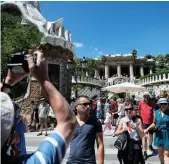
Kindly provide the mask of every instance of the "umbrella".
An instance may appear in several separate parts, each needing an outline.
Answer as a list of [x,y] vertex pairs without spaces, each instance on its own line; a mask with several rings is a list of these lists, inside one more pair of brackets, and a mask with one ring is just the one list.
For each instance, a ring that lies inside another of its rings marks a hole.
[[134,84],[132,83],[127,82],[119,84],[106,87],[102,88],[102,91],[108,91],[116,93],[129,92],[145,92],[146,90],[146,88],[139,85]]

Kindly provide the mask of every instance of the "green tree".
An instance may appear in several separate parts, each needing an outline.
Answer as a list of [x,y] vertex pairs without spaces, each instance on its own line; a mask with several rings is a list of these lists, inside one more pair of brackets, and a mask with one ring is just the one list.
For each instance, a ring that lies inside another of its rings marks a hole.
[[[1,64],[1,79],[3,79],[6,77],[7,71],[7,64],[9,56],[13,53],[19,51],[28,50],[37,48],[38,45],[40,45],[40,42],[43,35],[38,31],[35,26],[31,25],[25,26],[21,25],[22,17],[18,16],[15,15],[17,14],[12,14],[14,15],[4,12],[2,12],[1,15]],[[26,90],[25,86],[27,86],[27,79],[23,79],[23,80],[14,86],[10,94],[11,97],[15,99],[17,97],[21,96]]]
[[87,70],[90,77],[94,77],[95,71],[95,69],[97,69],[98,60],[97,60],[90,58],[85,59],[88,61],[87,64]]
[[160,54],[157,56],[156,57],[156,72],[161,72],[159,71],[166,70],[167,69],[166,64],[166,59],[164,55]]
[[165,55],[166,61],[169,65],[169,54],[167,54]]
[[[97,66],[98,62],[99,61],[91,58],[86,58],[87,62],[86,67],[86,71],[87,71],[89,76],[92,77],[94,77],[95,70]],[[78,69],[79,67],[79,71],[81,69],[82,70],[81,68],[82,64],[81,63],[83,59],[81,58],[76,58],[78,57],[74,58],[74,62],[73,66],[75,67],[75,65]],[[82,74],[82,72],[84,71],[81,71],[81,76]]]
[[42,35],[35,26],[31,25],[27,26],[23,26],[21,23],[22,17],[21,17],[7,13],[6,14],[5,12],[1,14],[1,51],[1,61],[2,65],[1,74],[1,78],[3,78],[6,76],[7,64],[8,57],[9,57],[11,53],[18,51],[33,49],[35,49],[40,43],[42,36]]
[[149,59],[155,59],[155,57],[149,54],[146,54],[144,57],[144,58]]

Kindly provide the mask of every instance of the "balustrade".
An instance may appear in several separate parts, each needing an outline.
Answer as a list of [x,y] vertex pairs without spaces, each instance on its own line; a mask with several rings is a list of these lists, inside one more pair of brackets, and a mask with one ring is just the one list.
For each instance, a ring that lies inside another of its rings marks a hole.
[[[105,80],[100,80],[89,77],[83,76],[77,76],[77,83],[82,84],[87,84],[96,85],[101,87],[105,84]],[[72,83],[76,83],[76,81],[75,76],[72,76]]]
[[161,73],[163,74],[156,75],[149,77],[139,80],[138,84],[140,85],[144,85],[156,83],[161,82],[169,82],[169,73]]

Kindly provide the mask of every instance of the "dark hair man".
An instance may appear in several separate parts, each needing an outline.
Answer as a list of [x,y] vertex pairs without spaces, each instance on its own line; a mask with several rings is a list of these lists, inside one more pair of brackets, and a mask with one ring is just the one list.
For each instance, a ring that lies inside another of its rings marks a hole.
[[96,164],[95,149],[95,139],[97,143],[98,159],[98,163],[100,164],[104,164],[104,152],[103,135],[101,122],[95,117],[89,115],[90,111],[91,101],[87,96],[81,96],[76,99],[75,106],[77,110],[77,114],[76,117],[78,124],[76,128],[75,133],[71,142],[70,147],[70,153],[67,164],[83,163],[84,164]]
[[21,156],[14,160],[13,157],[7,156],[6,153],[10,145],[15,131],[13,123],[14,117],[14,111],[12,102],[8,95],[3,92],[8,92],[8,89],[15,85],[19,81],[29,74],[19,74],[9,71],[4,83],[0,84],[0,88],[2,92],[0,92],[1,96],[0,111],[1,109],[1,135],[1,150],[1,154],[2,160],[5,164],[10,163],[25,163],[29,164],[54,163],[60,164],[65,156],[66,150],[74,132],[76,126],[76,122],[75,117],[73,113],[70,109],[70,107],[65,99],[57,90],[50,81],[48,76],[47,67],[44,56],[40,51],[37,51],[33,54],[36,55],[37,61],[36,60],[37,66],[35,67],[33,60],[33,55],[27,55],[27,59],[29,67],[30,72],[34,78],[38,80],[45,93],[47,99],[55,114],[58,123],[56,127],[54,132],[47,137],[45,139],[40,145],[37,151],[33,154]]

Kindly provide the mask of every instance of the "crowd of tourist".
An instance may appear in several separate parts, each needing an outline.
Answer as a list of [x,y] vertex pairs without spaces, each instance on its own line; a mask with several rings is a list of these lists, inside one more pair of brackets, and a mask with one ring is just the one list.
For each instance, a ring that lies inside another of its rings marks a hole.
[[134,94],[131,98],[125,99],[116,99],[115,96],[112,100],[99,98],[96,100],[91,100],[90,112],[93,116],[97,117],[104,126],[103,133],[107,128],[111,133],[113,126],[115,130],[113,136],[117,136],[121,135],[125,133],[127,136],[127,144],[125,150],[118,150],[118,158],[120,163],[133,164],[144,163],[148,157],[147,152],[147,146],[152,153],[156,153],[153,147],[153,136],[154,138],[154,144],[158,149],[159,158],[161,163],[162,164],[166,161],[165,163],[168,164],[169,162],[169,105],[168,107],[169,99],[168,95],[162,98],[158,97],[154,99],[150,98],[150,94],[146,91],[143,95],[143,100],[139,102],[135,100]]
[[[119,160],[120,164],[144,164],[148,157],[147,152],[147,148],[154,153],[155,151],[152,145],[154,139],[154,144],[158,149],[159,159],[161,164],[169,164],[169,101],[168,96],[155,99],[151,99],[149,93],[145,92],[143,95],[143,100],[139,102],[135,100],[135,95],[127,99],[116,99],[115,97],[111,99],[104,99],[100,97],[96,99],[93,99],[86,96],[81,96],[77,98],[73,98],[69,105],[65,99],[50,82],[46,68],[45,60],[41,51],[36,52],[38,63],[37,67],[33,67],[33,60],[30,60],[31,56],[28,57],[29,69],[33,77],[37,79],[44,90],[47,96],[37,102],[31,101],[31,119],[29,125],[27,119],[20,115],[20,108],[14,101],[13,103],[7,94],[6,94],[12,86],[29,74],[19,75],[8,70],[8,74],[4,82],[0,84],[1,94],[1,154],[2,160],[5,164],[12,163],[61,163],[65,155],[67,147],[70,145],[70,151],[67,164],[77,164],[81,163],[86,164],[96,164],[95,145],[95,141],[97,144],[97,158],[99,164],[104,164],[104,145],[103,134],[107,129],[113,132],[113,136],[117,136],[114,146],[119,150],[117,156]],[[37,151],[31,154],[27,154],[24,133],[31,129],[34,126],[35,131],[39,131],[38,136],[42,135],[44,129],[46,138],[40,145]],[[50,123],[53,133],[48,136],[48,129]]]

